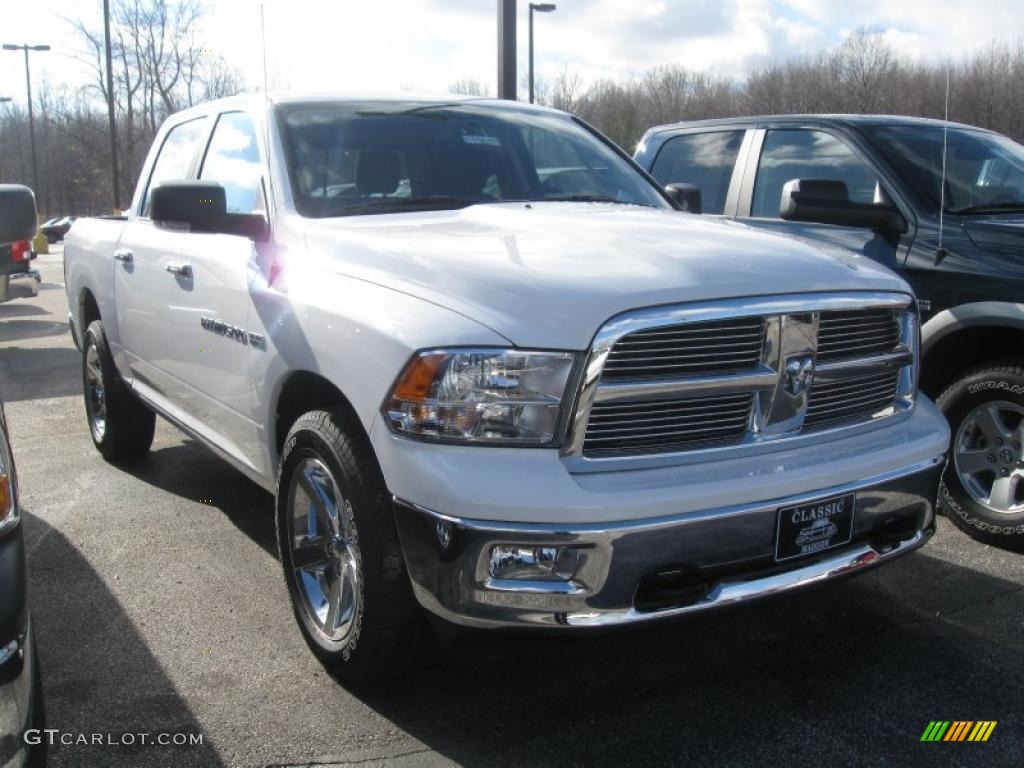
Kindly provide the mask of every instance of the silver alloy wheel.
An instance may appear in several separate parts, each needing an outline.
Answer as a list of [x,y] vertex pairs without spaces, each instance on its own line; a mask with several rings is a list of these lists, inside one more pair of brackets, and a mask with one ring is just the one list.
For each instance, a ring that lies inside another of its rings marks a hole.
[[351,503],[343,497],[331,472],[323,462],[315,458],[304,458],[293,471],[288,494],[287,520],[293,581],[302,601],[302,607],[324,638],[333,643],[342,643],[347,640],[356,624],[361,607],[361,562]]
[[95,338],[90,336],[90,340],[85,353],[86,383],[86,400],[89,421],[94,440],[98,443],[104,439],[106,424],[106,396],[103,380],[100,356]]
[[1006,514],[1024,511],[1024,452],[1021,447],[1024,442],[1024,407],[1007,401],[992,401],[976,407],[961,423],[954,442],[954,462],[958,476],[964,488],[976,502],[993,511]]

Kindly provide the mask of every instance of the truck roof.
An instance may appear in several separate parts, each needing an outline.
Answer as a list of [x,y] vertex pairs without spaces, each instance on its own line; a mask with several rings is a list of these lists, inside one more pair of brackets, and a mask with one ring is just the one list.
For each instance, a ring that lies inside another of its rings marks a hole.
[[[942,127],[946,122],[938,119],[896,115],[824,114],[782,114],[780,115],[760,115],[731,117],[679,122],[652,127],[648,132],[649,135],[684,128],[711,126],[748,125],[764,122],[804,124],[828,124],[855,127],[871,125],[934,127]],[[953,122],[948,122],[950,127],[989,132],[976,126]]]
[[201,103],[180,111],[176,114],[195,112],[205,113],[232,107],[258,108],[266,105],[378,102],[432,104],[475,103],[498,109],[511,109],[562,114],[558,109],[516,101],[510,101],[470,95],[450,94],[325,92],[266,92],[243,94]]

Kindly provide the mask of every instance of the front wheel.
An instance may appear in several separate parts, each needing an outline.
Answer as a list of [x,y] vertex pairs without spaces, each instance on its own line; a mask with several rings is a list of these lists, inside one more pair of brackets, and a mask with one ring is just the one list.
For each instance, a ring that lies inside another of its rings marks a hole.
[[937,404],[949,420],[953,436],[950,459],[944,474],[940,492],[942,505],[952,521],[970,536],[986,542],[1016,547],[1024,545],[1024,368],[1020,363],[1009,362],[1001,364],[988,364],[969,372],[955,382],[939,397]]
[[290,431],[282,453],[276,504],[279,553],[295,615],[306,642],[323,663],[345,682],[358,682],[399,675],[412,667],[422,637],[423,619],[413,597],[395,527],[390,498],[377,462],[358,425],[341,412],[315,411],[300,417]]

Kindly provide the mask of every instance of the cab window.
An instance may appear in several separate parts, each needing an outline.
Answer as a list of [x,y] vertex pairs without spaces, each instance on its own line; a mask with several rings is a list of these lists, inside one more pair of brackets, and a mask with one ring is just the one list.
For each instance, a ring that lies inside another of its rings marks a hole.
[[186,179],[206,125],[206,116],[176,125],[167,133],[153,167],[142,203],[141,212],[143,216],[149,216],[149,192],[156,185],[165,181]]
[[678,136],[667,141],[658,154],[651,171],[656,180],[664,186],[673,183],[690,183],[700,188],[702,200],[702,212],[710,214],[722,214],[734,168],[744,135],[743,129],[735,131],[707,132]]
[[751,215],[760,218],[779,218],[782,187],[792,179],[818,179],[837,180],[845,183],[851,201],[870,204],[881,200],[881,194],[875,174],[847,145],[831,134],[821,131],[796,129],[792,130],[770,130],[765,137],[754,186]]
[[217,182],[225,188],[226,208],[229,213],[256,213],[265,211],[261,186],[262,167],[258,147],[256,129],[250,116],[242,112],[231,112],[220,115],[214,130],[200,172],[199,179]]

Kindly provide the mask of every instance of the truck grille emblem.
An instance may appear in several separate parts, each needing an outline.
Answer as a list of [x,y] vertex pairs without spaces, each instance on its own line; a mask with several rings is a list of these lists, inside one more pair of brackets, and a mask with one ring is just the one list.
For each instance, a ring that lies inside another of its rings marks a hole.
[[788,359],[785,365],[785,390],[790,396],[797,397],[810,388],[814,377],[814,356],[801,356]]

